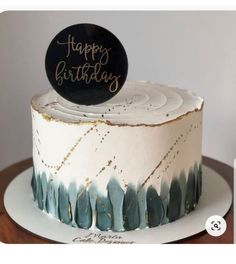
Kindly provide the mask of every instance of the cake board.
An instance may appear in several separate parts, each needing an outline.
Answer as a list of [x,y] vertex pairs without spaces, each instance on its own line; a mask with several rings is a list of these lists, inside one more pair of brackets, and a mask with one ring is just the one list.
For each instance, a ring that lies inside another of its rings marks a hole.
[[202,196],[196,209],[188,215],[172,223],[160,226],[154,228],[124,232],[114,232],[110,231],[104,232],[93,230],[84,230],[68,226],[49,216],[38,208],[34,202],[30,184],[32,173],[32,167],[19,174],[9,185],[6,190],[4,197],[4,204],[7,212],[12,219],[20,226],[34,234],[47,239],[61,243],[100,243],[111,244],[154,243],[167,243],[177,241],[197,234],[205,230],[205,223],[208,218],[213,215],[219,215],[223,217],[230,208],[232,201],[232,193],[229,186],[219,173],[204,165],[203,168],[203,191]]

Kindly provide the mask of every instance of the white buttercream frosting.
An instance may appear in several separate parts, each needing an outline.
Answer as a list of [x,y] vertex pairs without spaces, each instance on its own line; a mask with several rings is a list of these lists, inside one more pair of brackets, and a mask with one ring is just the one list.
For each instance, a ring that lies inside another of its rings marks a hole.
[[50,90],[44,94],[35,96],[32,101],[33,108],[53,118],[67,122],[91,122],[99,120],[102,121],[107,121],[113,124],[126,124],[130,125],[145,124],[159,124],[173,120],[192,111],[201,109],[203,103],[203,99],[189,91],[173,87],[141,81],[127,81],[119,93],[111,99],[101,104],[88,106],[74,104],[64,99],[53,90]]
[[[32,101],[33,137],[33,160],[36,173],[40,174],[45,172],[47,176],[64,183],[67,188],[71,182],[75,182],[77,186],[87,185],[93,182],[97,185],[99,192],[107,195],[107,185],[112,176],[116,178],[124,190],[129,182],[137,186],[143,183],[146,187],[151,185],[160,191],[161,182],[166,180],[167,184],[182,171],[186,172],[186,176],[195,163],[201,164],[202,118],[202,110],[203,100],[190,92],[176,88],[143,82],[126,82],[125,87],[111,100],[97,106],[85,106],[73,104],[63,99],[52,90],[39,96],[35,96]],[[127,126],[113,126],[109,124],[127,124]],[[95,122],[99,120],[105,123]],[[71,121],[74,125],[68,125]]]

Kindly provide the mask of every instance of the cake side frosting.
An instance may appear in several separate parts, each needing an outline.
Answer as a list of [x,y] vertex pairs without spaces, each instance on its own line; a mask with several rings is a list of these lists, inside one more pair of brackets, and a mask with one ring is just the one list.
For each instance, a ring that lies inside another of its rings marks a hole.
[[[45,210],[66,223],[84,228],[96,227],[102,230],[112,229],[117,231],[156,226],[176,219],[193,210],[198,201],[201,190],[201,160],[202,112],[203,100],[189,92],[178,89],[151,84],[137,83],[128,84],[136,86],[126,91],[128,99],[122,95],[115,102],[111,103],[116,97],[103,105],[90,107],[86,106],[83,110],[72,110],[78,107],[65,101],[51,91],[33,99],[32,104],[33,136],[33,151],[34,173],[32,184],[35,196],[40,208]],[[150,95],[145,97],[145,86]]]

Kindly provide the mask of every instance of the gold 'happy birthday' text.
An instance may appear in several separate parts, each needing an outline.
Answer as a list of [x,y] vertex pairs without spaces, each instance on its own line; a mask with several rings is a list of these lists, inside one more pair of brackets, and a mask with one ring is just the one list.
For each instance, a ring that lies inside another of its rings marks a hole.
[[[75,42],[75,38],[69,34],[66,42],[57,41],[57,45],[66,45],[67,48],[66,53],[66,58],[70,57],[72,53],[77,53],[81,56],[84,56],[86,62],[82,65],[72,65],[68,66],[65,60],[59,61],[56,67],[55,74],[55,78],[59,86],[62,86],[64,81],[68,80],[72,82],[76,82],[83,81],[88,85],[93,80],[98,83],[104,82],[106,83],[110,83],[108,87],[110,92],[116,92],[119,87],[119,82],[120,75],[117,76],[112,73],[108,73],[107,71],[102,71],[102,66],[106,66],[109,61],[109,52],[112,48],[105,48],[94,43],[90,44],[86,43],[84,44],[80,42]],[[89,63],[88,60],[94,62],[93,64]]]

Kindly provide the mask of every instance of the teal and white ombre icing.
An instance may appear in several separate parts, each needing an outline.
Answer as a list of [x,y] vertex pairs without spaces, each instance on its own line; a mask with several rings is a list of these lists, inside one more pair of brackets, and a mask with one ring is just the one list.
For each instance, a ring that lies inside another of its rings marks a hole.
[[64,223],[76,228],[95,230],[112,230],[117,232],[142,229],[167,224],[174,221],[192,211],[198,202],[202,191],[201,168],[203,99],[190,91],[146,81],[126,81],[120,92],[111,99],[101,104],[85,106],[71,103],[63,98],[51,89],[33,97],[31,102],[34,176],[31,183],[33,191],[34,199],[40,209],[53,216]]
[[108,194],[108,196],[110,200],[111,201],[113,214],[112,215],[112,224],[113,222],[112,229],[115,231],[120,231],[124,230],[123,221],[123,208],[124,192],[119,183],[115,178],[111,178],[107,186]]
[[80,187],[78,192],[76,205],[75,216],[75,220],[79,228],[88,229],[91,227],[92,223],[92,213],[90,200],[89,193],[86,188],[87,187],[81,186],[83,187]]
[[62,222],[71,226],[85,229],[96,228],[102,231],[106,231],[110,230],[117,231],[124,231],[140,229],[162,225],[176,220],[191,212],[196,206],[199,201],[202,191],[202,170],[201,165],[196,164],[189,170],[187,178],[183,170],[179,176],[173,177],[169,186],[164,180],[161,184],[160,195],[152,185],[143,187],[141,186],[136,187],[130,183],[124,191],[119,183],[115,178],[111,178],[107,185],[107,196],[100,195],[94,183],[87,187],[83,186],[76,187],[75,183],[71,183],[67,189],[63,183],[56,183],[50,176],[47,181],[45,172],[38,176],[34,171],[32,177],[31,184],[33,192],[33,198],[37,203],[39,208],[43,210],[57,218]]

